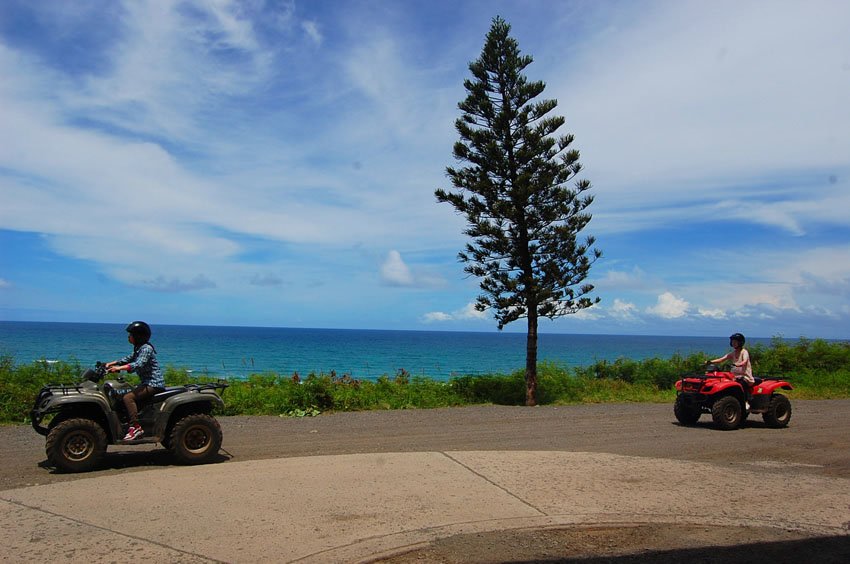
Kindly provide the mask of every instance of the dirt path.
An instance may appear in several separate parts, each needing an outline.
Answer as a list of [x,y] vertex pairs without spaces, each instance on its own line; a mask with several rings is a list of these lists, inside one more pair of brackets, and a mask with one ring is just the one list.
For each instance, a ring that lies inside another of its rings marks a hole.
[[[738,469],[754,469],[787,477],[788,491],[792,493],[795,478],[813,475],[850,479],[850,400],[794,401],[794,416],[788,429],[769,429],[757,418],[740,431],[722,432],[711,428],[707,415],[695,428],[677,425],[669,405],[639,404],[525,408],[495,406],[426,410],[343,413],[300,419],[272,417],[221,417],[225,440],[222,461],[373,452],[408,452],[468,450],[545,450],[604,453],[713,463],[730,476]],[[560,561],[597,556],[590,562],[626,561],[639,551],[652,562],[672,562],[703,555],[708,561],[762,561],[752,550],[773,554],[776,562],[794,561],[793,554],[807,554],[807,561],[850,561],[849,537],[813,540],[795,532],[768,529],[683,527],[625,524],[617,527],[523,531],[452,537],[388,561],[395,562],[433,561],[438,562]],[[120,474],[172,464],[162,447],[110,448],[105,470],[82,475],[59,475],[43,467],[45,442],[30,427],[0,427],[0,490],[106,475]],[[716,548],[746,545],[748,558],[737,560],[738,551]],[[812,550],[822,550],[820,560],[812,558]]]

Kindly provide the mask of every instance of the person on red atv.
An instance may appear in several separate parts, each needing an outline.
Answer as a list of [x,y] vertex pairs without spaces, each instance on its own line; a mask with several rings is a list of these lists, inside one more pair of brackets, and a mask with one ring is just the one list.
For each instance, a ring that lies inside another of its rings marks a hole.
[[737,381],[739,381],[746,391],[755,383],[752,370],[752,366],[749,353],[744,347],[745,341],[744,335],[740,333],[734,333],[729,337],[731,346],[733,350],[724,356],[707,362],[711,364],[716,364],[728,361],[731,363],[731,371],[735,376]]

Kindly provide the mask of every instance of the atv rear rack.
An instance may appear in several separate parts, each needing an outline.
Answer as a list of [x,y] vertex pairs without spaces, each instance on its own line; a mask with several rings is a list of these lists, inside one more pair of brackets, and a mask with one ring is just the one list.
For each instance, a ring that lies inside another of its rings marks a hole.
[[182,387],[187,390],[193,390],[200,391],[209,390],[224,389],[229,387],[229,383],[221,380],[216,382],[200,384],[187,384]]
[[[762,381],[786,381],[791,379],[791,377],[783,376],[755,376],[753,377],[759,379]],[[693,378],[700,379],[715,378],[719,377],[714,374],[696,373],[698,374],[690,374],[683,376],[679,379]]]

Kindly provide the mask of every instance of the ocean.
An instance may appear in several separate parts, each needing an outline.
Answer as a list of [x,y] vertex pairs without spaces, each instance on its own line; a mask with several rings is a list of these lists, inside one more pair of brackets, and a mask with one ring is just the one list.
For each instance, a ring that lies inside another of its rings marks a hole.
[[[153,327],[153,342],[161,365],[227,378],[243,378],[255,373],[274,372],[283,375],[337,372],[359,379],[374,379],[403,369],[414,375],[445,381],[454,376],[512,372],[525,366],[525,333],[318,329],[159,325]],[[100,361],[116,360],[132,352],[122,324],[25,322],[0,321],[0,355],[11,356],[16,363],[25,364],[39,360],[58,360],[76,362],[85,367]],[[590,365],[599,360],[668,358],[674,354],[686,355],[697,352],[718,356],[727,352],[726,335],[714,337],[539,334],[538,359],[569,367]],[[770,339],[752,339],[756,342],[769,343]]]

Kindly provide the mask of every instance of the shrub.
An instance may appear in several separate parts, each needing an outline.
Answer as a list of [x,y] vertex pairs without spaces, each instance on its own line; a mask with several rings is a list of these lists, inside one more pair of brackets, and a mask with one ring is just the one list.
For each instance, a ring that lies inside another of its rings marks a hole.
[[[470,404],[525,405],[524,369],[510,373],[455,377],[447,382],[412,376],[402,368],[394,375],[384,375],[374,381],[353,379],[349,375],[311,374],[303,379],[296,374],[287,377],[274,373],[253,374],[244,379],[233,379],[224,393],[225,415],[287,415],[314,414],[318,411],[338,411],[443,407]],[[538,365],[538,399],[540,404],[564,404],[585,402],[638,401],[672,401],[674,382],[683,375],[702,371],[706,354],[674,355],[669,359],[598,361],[589,366],[572,368],[544,362]],[[756,345],[750,349],[756,374],[788,377],[795,389],[791,394],[800,399],[850,398],[850,343],[802,339],[792,344],[776,337],[769,346]],[[15,364],[10,356],[0,356],[0,423],[25,423],[39,388],[48,383],[69,383],[78,381],[83,371],[77,362]],[[210,374],[191,374],[184,369],[167,366],[164,372],[168,385],[214,381]]]

